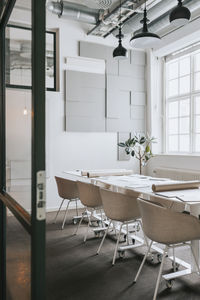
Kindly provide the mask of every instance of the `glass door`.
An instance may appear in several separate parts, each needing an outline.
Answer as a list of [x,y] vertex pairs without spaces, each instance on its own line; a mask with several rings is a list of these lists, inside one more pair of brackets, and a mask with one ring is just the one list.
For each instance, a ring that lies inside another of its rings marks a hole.
[[[0,133],[0,250],[0,299],[16,299],[16,293],[23,292],[24,280],[28,280],[27,285],[31,290],[27,292],[26,299],[39,300],[45,300],[45,223],[46,201],[45,185],[46,181],[45,170],[45,10],[46,0],[3,0],[0,5]],[[15,260],[19,250],[23,248],[28,257],[26,261],[18,256],[19,263],[11,276],[10,261]],[[17,233],[9,231],[14,221],[23,233],[27,242],[26,248],[17,239]],[[8,281],[12,277],[12,284]],[[18,279],[22,276],[21,281]]]

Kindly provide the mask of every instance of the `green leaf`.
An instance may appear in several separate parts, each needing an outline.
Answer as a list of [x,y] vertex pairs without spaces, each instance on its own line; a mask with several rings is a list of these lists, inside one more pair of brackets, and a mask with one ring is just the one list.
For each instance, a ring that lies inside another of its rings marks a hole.
[[130,149],[127,147],[125,150],[126,154],[129,155],[130,153]]
[[135,146],[136,142],[135,138],[132,138],[131,142],[131,146]]
[[140,144],[144,144],[146,142],[146,138],[144,136],[142,137],[141,137],[139,142]]
[[118,146],[121,147],[126,147],[125,143],[118,143]]
[[147,152],[151,152],[149,151],[151,150],[149,145],[147,145],[145,151],[145,152],[149,153]]

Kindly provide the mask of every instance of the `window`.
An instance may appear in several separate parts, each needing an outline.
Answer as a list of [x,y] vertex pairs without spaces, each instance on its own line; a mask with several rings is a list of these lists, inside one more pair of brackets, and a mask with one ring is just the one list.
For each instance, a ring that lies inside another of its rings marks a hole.
[[166,149],[168,153],[200,153],[200,49],[198,51],[170,60],[166,63],[166,135]]

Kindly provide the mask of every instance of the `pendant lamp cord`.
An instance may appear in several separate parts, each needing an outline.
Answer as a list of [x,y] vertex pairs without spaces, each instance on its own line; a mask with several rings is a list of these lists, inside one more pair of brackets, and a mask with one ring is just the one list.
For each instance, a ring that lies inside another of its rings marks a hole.
[[120,17],[119,30],[119,45],[123,44],[122,43],[122,37],[121,24],[121,0],[120,1]]
[[145,1],[144,16],[143,21],[142,19],[143,25],[143,32],[148,32],[147,21],[147,12],[146,5],[146,1]]

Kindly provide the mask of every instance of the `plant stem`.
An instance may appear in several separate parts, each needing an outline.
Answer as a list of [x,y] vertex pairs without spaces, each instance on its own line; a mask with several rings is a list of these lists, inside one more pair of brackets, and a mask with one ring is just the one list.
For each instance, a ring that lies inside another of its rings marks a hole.
[[140,166],[140,175],[142,175],[142,160],[141,159],[139,160]]

